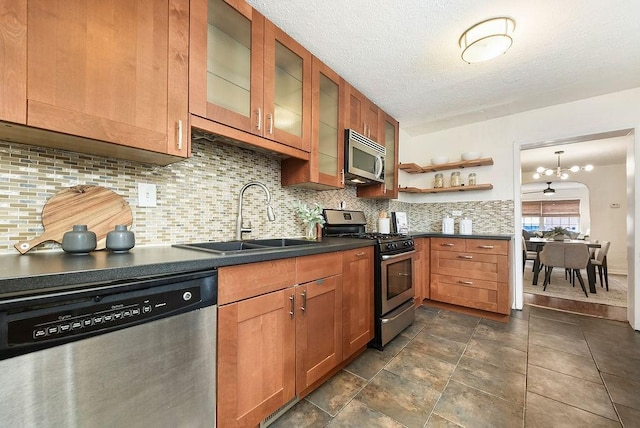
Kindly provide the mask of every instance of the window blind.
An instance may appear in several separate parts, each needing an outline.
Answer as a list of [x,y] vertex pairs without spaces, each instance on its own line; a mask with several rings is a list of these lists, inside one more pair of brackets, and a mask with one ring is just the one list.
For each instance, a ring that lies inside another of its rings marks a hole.
[[580,217],[580,200],[555,200],[551,201],[522,201],[522,217]]

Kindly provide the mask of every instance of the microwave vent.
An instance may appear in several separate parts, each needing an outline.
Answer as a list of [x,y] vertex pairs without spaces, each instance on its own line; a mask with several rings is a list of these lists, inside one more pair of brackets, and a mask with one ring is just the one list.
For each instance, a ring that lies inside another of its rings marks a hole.
[[362,135],[351,129],[348,129],[348,138],[352,140],[356,141],[361,144],[365,145],[374,150],[386,156],[386,148],[372,140]]

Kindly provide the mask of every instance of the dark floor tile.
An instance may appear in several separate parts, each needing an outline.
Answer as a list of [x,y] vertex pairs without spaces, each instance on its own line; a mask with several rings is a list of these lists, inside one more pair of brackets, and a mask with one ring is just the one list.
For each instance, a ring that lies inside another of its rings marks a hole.
[[593,317],[583,317],[579,319],[579,323],[583,331],[601,334],[608,336],[616,336],[622,339],[629,339],[634,336],[640,335],[640,333],[634,331],[628,322],[624,322],[604,319]]
[[413,336],[405,334],[406,329],[398,335],[383,347],[383,351],[379,351],[383,359],[384,358],[388,358],[390,359],[397,355],[411,340]]
[[614,403],[623,405],[640,411],[640,382],[635,382],[631,380],[604,373],[602,375],[605,385],[609,392]]
[[616,352],[613,350],[604,350],[592,348],[592,353],[598,368],[602,372],[633,380],[633,381],[640,382],[640,360],[629,358],[622,353]]
[[371,409],[389,416],[407,427],[422,428],[427,420],[441,393],[421,383],[408,380],[388,371],[383,370],[355,397]]
[[497,328],[494,326],[481,323],[477,327],[472,337],[477,340],[481,340],[489,343],[494,344],[498,347],[507,347],[526,352],[528,345],[528,336],[517,332],[507,331],[503,329]]
[[591,357],[584,357],[557,350],[542,346],[531,344],[529,348],[528,357],[529,364],[555,371],[597,383],[601,383],[601,378],[595,363]]
[[364,379],[342,370],[332,377],[325,383],[306,397],[307,400],[334,417],[367,383]]
[[526,378],[525,374],[515,372],[477,360],[463,356],[453,373],[451,379],[462,384],[469,386],[509,401],[513,401],[523,406],[524,402],[526,383]]
[[460,425],[454,423],[436,414],[432,413],[430,417],[425,426],[425,428],[460,428]]
[[516,349],[505,347],[498,347],[493,342],[472,338],[464,352],[464,356],[489,364],[522,374],[526,374],[527,358],[527,353]]
[[559,428],[573,428],[578,427],[601,428],[612,428],[621,427],[620,423],[611,419],[606,418],[566,404],[529,392],[527,395],[525,415],[525,428],[546,428],[550,427]]
[[567,323],[565,322],[546,318],[532,317],[529,322],[529,329],[530,333],[538,332],[541,333],[550,334],[577,340],[584,340],[585,338],[582,330],[579,325]]
[[473,328],[475,328],[481,319],[477,317],[470,315],[449,311],[440,311],[438,315],[434,319],[447,323],[451,324],[452,323]]
[[626,358],[636,360],[637,364],[640,364],[640,332],[635,332],[631,333],[625,330],[625,334],[618,331],[605,331],[601,332],[585,331],[585,337],[591,349],[604,353],[609,353],[626,357]]
[[640,428],[640,410],[633,409],[616,403],[617,410],[623,425],[626,428]]
[[405,347],[385,368],[385,369],[406,379],[420,382],[439,391],[443,389],[455,367],[454,364],[448,363]]
[[270,425],[270,427],[277,428],[288,428],[292,427],[301,428],[321,428],[326,426],[332,418],[331,416],[306,400],[301,400],[283,415]]
[[564,322],[578,325],[580,316],[575,314],[557,310],[543,308],[535,306],[530,306],[530,316],[529,320],[531,321],[533,317],[546,318]]
[[444,338],[466,344],[472,335],[478,323],[478,318],[462,314],[451,313],[445,312],[441,312],[439,315],[427,323],[422,331],[427,332],[432,335]]
[[527,336],[529,329],[529,321],[516,318],[512,318],[506,323],[484,319],[480,320],[479,325],[490,327],[493,331],[507,332],[512,333],[518,336]]
[[608,394],[601,382],[597,383],[588,381],[554,371],[532,365],[528,365],[527,388],[527,392],[532,392],[593,413],[615,420],[617,417]]
[[412,325],[411,325],[401,332],[401,334],[412,339],[414,337],[421,332],[424,328],[426,324],[426,321],[423,321],[416,319]]
[[425,324],[427,321],[432,319],[440,313],[440,309],[430,307],[426,306],[417,306],[415,315],[416,319],[416,322]]
[[387,416],[381,413],[371,409],[356,399],[353,399],[326,427],[337,428],[360,428],[364,427],[371,428],[403,428],[401,424]]
[[542,346],[562,351],[587,358],[592,357],[585,339],[574,339],[556,334],[531,331],[529,335],[529,345],[535,345]]
[[531,306],[525,304],[521,310],[512,309],[510,315],[512,319],[516,318],[517,319],[528,320],[530,315],[530,310]]
[[508,428],[519,427],[523,426],[523,406],[497,397],[451,380],[448,384],[434,410],[435,414],[447,420],[462,426],[478,428],[496,428],[503,427]]
[[389,355],[386,355],[375,349],[366,349],[364,352],[343,369],[349,372],[361,377],[369,381],[379,372],[384,368],[384,367],[393,357]]
[[465,344],[430,334],[428,329],[423,329],[406,347],[423,354],[428,355],[453,364],[456,364],[461,356],[465,348]]

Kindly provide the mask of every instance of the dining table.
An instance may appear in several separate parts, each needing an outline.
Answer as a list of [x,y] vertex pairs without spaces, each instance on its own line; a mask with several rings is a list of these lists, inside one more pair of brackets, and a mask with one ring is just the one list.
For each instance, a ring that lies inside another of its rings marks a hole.
[[[559,242],[573,244],[586,244],[588,249],[594,249],[601,248],[601,244],[597,242],[575,239],[565,239],[560,241],[546,238],[538,238],[532,237],[528,241],[535,246],[535,250],[537,254],[536,259],[534,260],[532,285],[537,285],[539,273],[541,269],[540,256],[540,252],[546,243],[551,242]],[[596,293],[595,280],[595,268],[591,261],[591,257],[587,265],[587,272],[589,288],[590,293]]]

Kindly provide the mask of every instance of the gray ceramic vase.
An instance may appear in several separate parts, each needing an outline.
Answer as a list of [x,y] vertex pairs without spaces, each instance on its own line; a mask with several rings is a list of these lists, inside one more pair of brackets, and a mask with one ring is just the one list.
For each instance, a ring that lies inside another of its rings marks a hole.
[[73,230],[65,233],[62,240],[62,247],[64,251],[73,254],[79,254],[77,255],[87,254],[95,249],[97,245],[97,241],[95,233],[87,229],[87,225],[73,225]]
[[108,233],[106,239],[106,247],[110,250],[115,253],[122,253],[126,252],[135,246],[135,236],[133,232],[128,230],[126,225],[116,225],[114,230]]

